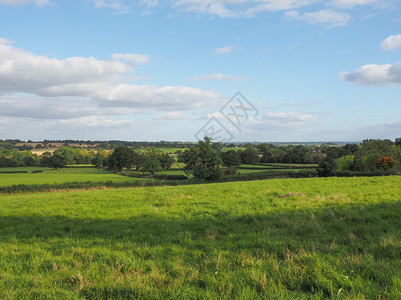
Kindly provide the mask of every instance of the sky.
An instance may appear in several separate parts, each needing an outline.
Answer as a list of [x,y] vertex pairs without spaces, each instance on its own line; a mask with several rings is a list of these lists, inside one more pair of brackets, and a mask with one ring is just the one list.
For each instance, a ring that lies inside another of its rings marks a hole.
[[401,136],[401,0],[101,0],[0,0],[0,139],[42,140],[47,139],[155,141],[195,141],[208,134],[214,141],[255,142],[359,141],[370,138],[393,139]]

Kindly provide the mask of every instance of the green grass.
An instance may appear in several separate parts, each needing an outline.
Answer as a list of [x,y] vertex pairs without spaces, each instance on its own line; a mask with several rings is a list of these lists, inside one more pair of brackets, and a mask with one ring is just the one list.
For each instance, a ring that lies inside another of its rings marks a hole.
[[72,182],[107,182],[105,181],[120,182],[135,181],[136,179],[115,174],[111,172],[94,168],[68,168],[56,170],[47,168],[33,167],[27,168],[2,168],[1,171],[9,171],[18,170],[22,171],[43,170],[43,173],[11,174],[0,174],[0,186],[7,186],[21,184],[29,185],[46,184],[58,184]]
[[200,185],[54,193],[0,195],[0,299],[258,299],[401,299],[401,230],[400,226],[401,204],[401,177],[287,179]]

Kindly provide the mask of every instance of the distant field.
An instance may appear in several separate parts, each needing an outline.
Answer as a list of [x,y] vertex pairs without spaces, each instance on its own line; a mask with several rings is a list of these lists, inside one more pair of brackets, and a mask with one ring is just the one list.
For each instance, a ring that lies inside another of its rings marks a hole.
[[0,173],[0,186],[6,186],[20,184],[30,185],[45,184],[58,184],[72,182],[104,182],[108,181],[119,182],[136,181],[140,179],[118,175],[111,172],[94,168],[66,168],[58,170],[48,169],[50,168],[30,167],[25,168],[1,168],[0,171],[25,170],[31,172],[34,170],[43,170],[43,173],[12,174],[4,174]]
[[400,226],[401,204],[401,177],[287,179],[185,186],[7,195],[0,195],[0,299],[334,299],[401,299],[401,230]]
[[[161,151],[165,153],[169,153],[173,154],[177,151],[182,151],[182,152],[188,149],[189,148],[156,148],[156,150]],[[139,152],[142,151],[147,151],[151,149],[152,148],[137,148],[135,149],[132,150]]]

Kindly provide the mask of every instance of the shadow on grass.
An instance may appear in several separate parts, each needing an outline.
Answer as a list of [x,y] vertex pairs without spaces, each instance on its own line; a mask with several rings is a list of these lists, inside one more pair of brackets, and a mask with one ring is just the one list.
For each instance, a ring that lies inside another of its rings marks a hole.
[[149,246],[169,244],[179,244],[183,246],[208,245],[222,249],[242,248],[247,249],[264,249],[268,251],[281,252],[283,246],[289,250],[301,247],[327,251],[334,245],[346,247],[353,251],[361,252],[368,251],[374,255],[381,255],[385,257],[401,258],[400,242],[401,238],[400,216],[401,212],[401,201],[392,203],[384,203],[376,205],[338,205],[326,206],[320,209],[273,212],[268,214],[250,215],[245,215],[238,217],[231,216],[228,211],[200,211],[193,214],[191,218],[187,219],[163,217],[159,218],[151,215],[144,215],[129,219],[84,219],[60,216],[0,216],[0,241],[7,242],[14,238],[22,243],[34,239],[44,241],[54,238],[60,238],[114,241],[122,240],[137,244],[143,243]]
[[[195,213],[188,219],[168,217],[158,218],[149,214],[129,219],[87,219],[58,216],[42,216],[0,217],[0,242],[4,243],[32,244],[39,242],[49,243],[61,256],[67,250],[69,254],[73,247],[89,248],[93,247],[130,252],[127,256],[135,256],[140,260],[166,261],[166,270],[173,271],[168,263],[173,263],[177,257],[183,260],[186,266],[197,268],[202,271],[198,277],[184,283],[188,291],[203,291],[213,285],[216,264],[213,260],[222,251],[231,257],[226,272],[236,272],[241,287],[246,285],[242,280],[247,273],[241,273],[248,257],[258,257],[277,261],[277,276],[272,267],[261,269],[261,276],[265,276],[268,271],[289,292],[310,294],[317,293],[324,298],[331,298],[340,290],[352,294],[353,283],[345,279],[345,275],[354,272],[354,276],[359,280],[355,287],[373,284],[371,293],[384,292],[392,288],[394,275],[400,263],[401,251],[401,231],[399,217],[401,213],[401,201],[371,205],[333,205],[311,210],[281,211],[255,215],[231,216],[229,211],[218,212],[214,210]],[[126,286],[100,285],[98,286],[87,286],[80,291],[81,296],[94,299],[157,298],[162,298],[160,288],[149,289],[133,288]],[[93,259],[104,265],[112,266],[118,265],[119,256],[100,253],[93,254]],[[364,263],[347,264],[344,259],[358,259],[363,256]],[[165,287],[164,296],[172,298],[169,288]],[[290,267],[293,273],[291,280],[288,276]],[[330,263],[324,264],[325,259],[330,259]],[[208,267],[203,265],[205,261],[209,261]],[[239,295],[240,291],[233,291],[234,295]],[[370,262],[372,258],[380,263]],[[295,257],[295,263],[290,261]]]

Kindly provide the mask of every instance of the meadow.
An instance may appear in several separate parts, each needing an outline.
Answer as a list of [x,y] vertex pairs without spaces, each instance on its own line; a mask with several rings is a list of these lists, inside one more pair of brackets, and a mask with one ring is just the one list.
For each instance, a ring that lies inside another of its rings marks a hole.
[[259,181],[160,187],[24,194],[0,195],[0,299],[258,299],[401,299],[401,176],[386,177],[281,179]]
[[[61,184],[73,182],[105,182],[110,181],[118,183],[123,182],[137,181],[139,179],[118,175],[106,170],[104,170],[93,168],[74,168],[54,169],[39,167],[26,167],[22,168],[1,168],[0,172],[26,171],[29,173],[0,173],[0,186],[8,186],[22,184],[29,185],[52,184]],[[37,170],[43,171],[40,173],[31,173]]]

